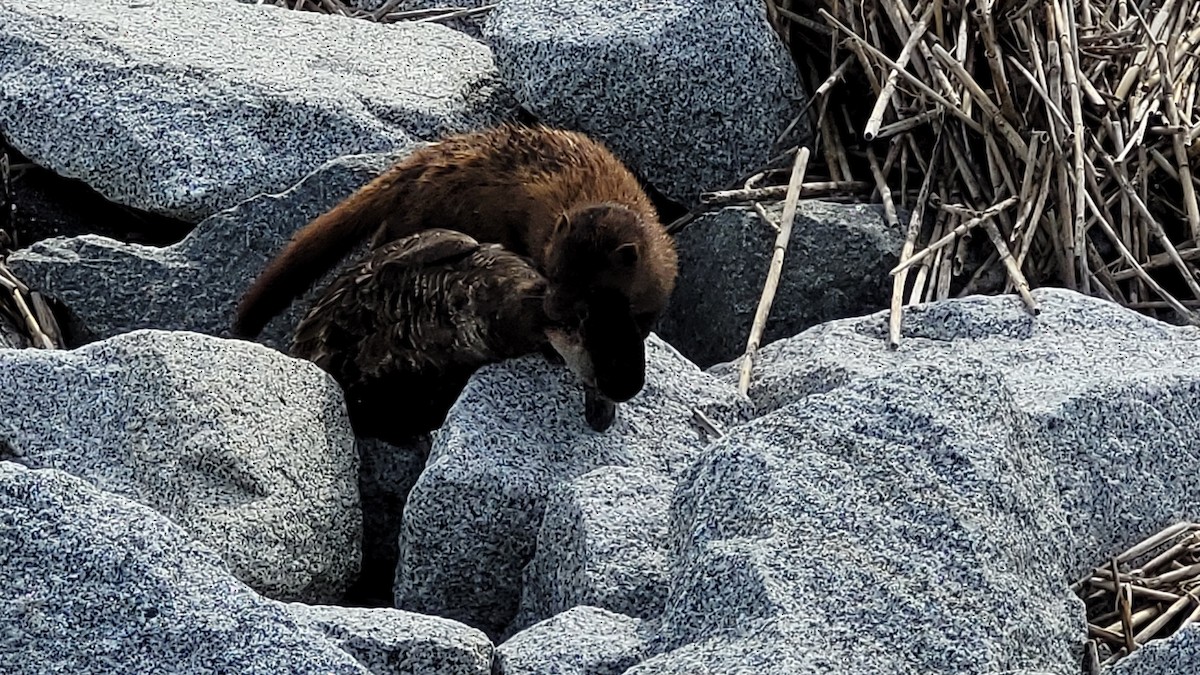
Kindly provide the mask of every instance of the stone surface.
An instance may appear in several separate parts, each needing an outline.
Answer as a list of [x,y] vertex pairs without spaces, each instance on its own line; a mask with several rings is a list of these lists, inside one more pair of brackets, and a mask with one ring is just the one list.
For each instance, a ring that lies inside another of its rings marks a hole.
[[[9,183],[11,207],[11,217],[7,223],[4,216],[4,186],[0,183],[0,231],[7,230],[14,235],[17,247],[25,247],[46,238],[90,233],[104,235],[123,241],[162,246],[178,242],[194,227],[194,223],[169,218],[108,201],[82,181],[62,177],[47,169],[38,166],[6,144],[0,135],[0,157],[7,155],[10,165],[24,164],[24,168],[12,172]],[[4,234],[0,234],[0,251],[7,251]]]
[[0,672],[10,675],[99,672],[114,673],[185,672],[199,675],[223,673],[320,675],[367,675],[369,671],[314,631],[299,628],[281,604],[263,599],[233,577],[217,555],[158,512],[53,469],[30,470],[8,461],[0,461]]
[[[859,315],[887,307],[891,293],[890,269],[897,264],[904,234],[887,226],[880,207],[873,205],[848,205],[806,200],[799,204],[780,280],[761,345],[793,335],[823,322]],[[656,329],[663,337],[702,368],[737,357],[744,352],[768,270],[777,233],[750,208],[729,207],[700,216],[676,236],[680,260],[680,277],[669,306]],[[782,202],[765,208],[776,225],[782,214]]]
[[55,468],[85,479],[99,487],[154,508],[216,552],[240,580],[268,597],[324,602],[339,598],[359,570],[361,517],[357,484],[359,464],[341,393],[334,381],[310,363],[287,357],[255,344],[186,333],[139,331],[70,351],[23,350],[0,353],[0,456],[33,468]]
[[[1188,458],[1200,451],[1193,438],[1200,430],[1200,329],[1171,326],[1102,300],[1059,289],[1034,290],[1042,312],[1033,318],[1016,296],[980,296],[905,309],[901,345],[895,352],[885,348],[887,312],[824,324],[795,337],[766,346],[757,356],[750,396],[761,414],[867,376],[896,374],[922,363],[951,363],[969,369],[993,369],[1000,374],[1019,408],[1037,418],[1054,447],[1050,452],[1075,541],[1068,577],[1073,579],[1090,567],[1180,518],[1200,518],[1186,494],[1192,489],[1174,482],[1171,465],[1190,474]],[[737,362],[709,369],[729,383],[737,380]]]
[[[49,239],[13,253],[9,260],[10,268],[30,286],[62,301],[73,316],[71,323],[77,342],[86,342],[144,328],[193,331],[216,336],[229,336],[235,308],[242,293],[293,233],[407,154],[407,150],[394,153],[348,157],[332,160],[283,193],[259,196],[207,218],[178,244],[161,248],[125,243],[94,235]],[[257,341],[286,351],[291,328],[324,286],[341,267],[330,271],[299,301],[269,324]]]
[[[1082,605],[1066,584],[1099,562],[1179,519],[1195,520],[1200,512],[1200,489],[1194,469],[1200,456],[1200,330],[1163,324],[1112,304],[1066,291],[1043,289],[1034,292],[1043,311],[1033,318],[1017,297],[976,297],[910,308],[899,351],[886,349],[886,313],[833,322],[764,348],[752,393],[760,416],[708,447],[679,475],[669,514],[668,594],[662,614],[641,628],[643,648],[628,675],[722,672],[851,674],[869,672],[1076,674],[1086,632]],[[1112,672],[1173,673],[1194,670],[1194,630],[1155,644]],[[579,645],[621,632],[611,626],[585,627],[567,639],[530,641],[528,653],[554,653],[556,643]],[[736,362],[709,370],[732,384],[736,379]],[[514,647],[545,623],[513,636]],[[498,647],[498,665],[511,645]]]
[[604,466],[557,487],[548,496],[533,558],[524,571],[523,592],[519,613],[509,630],[516,630],[584,604],[639,618],[654,618],[661,612],[667,593],[666,559],[668,510],[674,483],[665,477],[634,467]]
[[23,0],[0,5],[0,130],[28,158],[65,176],[82,180],[113,201],[194,222],[262,192],[281,191],[328,160],[348,154],[385,152],[412,142],[495,123],[509,114],[513,103],[501,86],[487,46],[458,32],[438,25],[387,24],[236,2],[144,2],[132,6],[125,0]]
[[1165,640],[1154,640],[1139,648],[1131,655],[1123,658],[1104,671],[1108,675],[1168,675],[1176,673],[1188,673],[1200,671],[1200,627],[1194,624]]
[[701,191],[719,188],[777,155],[772,146],[804,104],[794,63],[766,18],[765,4],[757,0],[672,0],[633,4],[619,0],[504,0],[486,19],[484,35],[493,48],[499,73],[521,104],[547,123],[584,131],[609,144],[622,159],[671,199],[694,206]]
[[769,673],[919,672],[924,673],[1075,672],[1078,648],[1085,633],[1081,605],[1064,583],[1070,536],[1046,445],[1031,417],[1019,408],[997,374],[952,365],[919,366],[860,381],[792,403],[737,429],[711,447],[680,480],[672,513],[671,589],[656,639],[662,648],[691,646],[646,662],[629,673],[729,672],[733,668]]
[[579,606],[566,611],[520,632],[496,648],[495,675],[542,675],[550,672],[559,675],[620,675],[642,659],[648,648],[649,626],[640,620],[595,607]]
[[286,607],[300,625],[325,635],[330,642],[349,654],[376,675],[491,675],[493,645],[482,632],[449,620],[386,608],[371,608],[309,605],[290,602]]
[[521,592],[522,569],[532,556],[547,494],[557,485],[604,466],[629,466],[668,478],[684,470],[708,443],[707,434],[691,422],[696,407],[724,427],[746,419],[746,401],[731,387],[717,384],[653,334],[647,343],[647,379],[642,392],[619,408],[614,425],[602,435],[590,430],[583,419],[583,390],[567,368],[548,364],[539,357],[528,357],[482,368],[468,384],[435,439],[425,469],[412,490],[402,518],[400,557],[394,589],[397,608],[444,616],[478,627],[494,637],[514,618]]

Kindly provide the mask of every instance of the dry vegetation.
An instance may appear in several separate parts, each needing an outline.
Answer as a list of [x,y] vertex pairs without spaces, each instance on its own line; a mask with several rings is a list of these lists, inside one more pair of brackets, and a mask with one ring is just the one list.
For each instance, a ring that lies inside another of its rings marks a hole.
[[1075,583],[1072,588],[1085,603],[1090,640],[1085,653],[1085,663],[1093,673],[1127,655],[1150,640],[1166,637],[1200,619],[1200,601],[1196,594],[1200,587],[1200,524],[1184,522],[1168,527],[1109,560]]
[[[1171,0],[1024,0],[957,3],[934,0],[884,0],[848,3],[817,0],[768,0],[769,15],[790,47],[813,98],[805,113],[815,133],[815,144],[780,154],[793,168],[767,166],[745,189],[707,195],[710,202],[788,197],[785,208],[799,197],[818,197],[833,185],[848,191],[862,184],[893,222],[902,208],[912,214],[893,286],[891,344],[898,343],[901,305],[976,292],[1018,292],[1032,311],[1038,310],[1028,285],[1060,285],[1174,321],[1200,324],[1200,292],[1196,264],[1200,257],[1200,111],[1195,104],[1200,73],[1200,4]],[[1182,523],[1158,533],[1093,570],[1073,586],[1087,606],[1089,634],[1083,665],[1091,673],[1200,619],[1200,525]]]
[[[942,0],[880,0],[874,1],[768,0],[768,13],[791,50],[813,99],[805,112],[815,133],[813,185],[848,187],[866,182],[891,220],[899,208],[912,214],[900,265],[894,271],[892,344],[898,340],[900,305],[979,292],[1018,292],[1036,312],[1028,286],[1060,285],[1177,322],[1200,323],[1196,261],[1200,259],[1200,207],[1197,196],[1200,138],[1197,53],[1200,42],[1200,4],[1175,0],[1032,0],[949,2]],[[760,183],[787,170],[777,168],[756,177]]]
[[339,15],[370,20],[382,23],[405,21],[418,23],[435,22],[484,14],[494,8],[495,3],[472,7],[435,7],[411,10],[400,10],[396,8],[402,4],[402,0],[388,0],[374,10],[358,9],[341,0],[259,0],[258,4],[273,5],[290,9]]
[[37,292],[32,291],[13,274],[2,262],[8,251],[15,243],[12,238],[13,227],[11,221],[15,206],[12,199],[11,182],[12,171],[7,154],[0,147],[0,321],[5,321],[35,347],[50,349],[64,347],[63,339],[56,320],[45,298]]

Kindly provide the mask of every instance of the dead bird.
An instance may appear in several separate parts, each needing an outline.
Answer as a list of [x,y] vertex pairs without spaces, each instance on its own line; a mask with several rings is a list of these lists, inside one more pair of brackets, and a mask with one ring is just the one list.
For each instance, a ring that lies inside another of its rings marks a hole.
[[616,403],[597,392],[596,368],[579,331],[554,322],[545,315],[543,303],[548,281],[526,259],[496,244],[484,244],[463,233],[437,228],[416,233],[380,246],[342,272],[325,290],[294,331],[290,353],[313,362],[331,375],[343,388],[352,425],[357,434],[399,444],[439,427],[472,374],[484,365],[534,353],[562,361],[580,377],[585,389],[585,419],[594,430],[605,431],[616,416]]

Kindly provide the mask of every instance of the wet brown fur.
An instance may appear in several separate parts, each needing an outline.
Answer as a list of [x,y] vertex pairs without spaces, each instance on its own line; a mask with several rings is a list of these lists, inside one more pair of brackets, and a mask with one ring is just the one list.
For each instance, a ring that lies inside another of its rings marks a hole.
[[373,231],[372,248],[428,228],[448,228],[527,256],[549,281],[550,289],[544,307],[552,319],[578,321],[590,313],[597,325],[604,325],[588,306],[595,291],[613,291],[602,310],[632,315],[643,340],[664,308],[676,282],[677,260],[673,242],[658,218],[648,197],[628,168],[600,143],[580,133],[539,126],[507,125],[450,137],[418,150],[299,231],[252,285],[240,301],[235,328],[242,336],[256,336],[267,323]]
[[312,361],[331,374],[343,389],[351,421],[357,434],[398,444],[439,427],[472,373],[484,365],[523,355],[551,351],[546,330],[553,328],[541,308],[547,282],[527,260],[496,245],[484,245],[461,233],[436,228],[383,245],[343,271],[323,293],[296,328],[291,347],[292,355]]

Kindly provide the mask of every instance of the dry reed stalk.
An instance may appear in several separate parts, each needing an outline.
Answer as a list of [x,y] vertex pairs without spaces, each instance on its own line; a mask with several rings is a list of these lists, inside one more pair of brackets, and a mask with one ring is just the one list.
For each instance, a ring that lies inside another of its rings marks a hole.
[[[861,46],[869,53],[906,79],[910,83],[960,119],[967,126],[978,132],[982,132],[981,126],[957,105],[951,103],[940,94],[901,67],[894,61],[872,46],[823,9],[818,12],[831,24],[848,35],[854,44]],[[861,61],[867,62],[866,56],[860,56]]]
[[[1168,254],[1164,253],[1152,255],[1141,267],[1146,270],[1154,269],[1169,266],[1173,264],[1173,262]],[[1191,248],[1178,251],[1180,258],[1185,261],[1191,261],[1200,260],[1200,248]],[[1119,281],[1123,281],[1137,276],[1135,270],[1124,270],[1112,275],[1115,280]]]
[[53,340],[43,331],[36,317],[25,300],[27,290],[22,290],[23,285],[10,279],[10,275],[0,274],[0,285],[8,291],[11,299],[15,306],[17,314],[24,322],[27,333],[36,347],[46,349],[54,349],[55,345]]
[[[1131,586],[1131,592],[1136,596],[1152,599],[1161,602],[1173,602],[1179,599],[1181,595],[1138,586]],[[1098,576],[1088,580],[1091,587],[1112,592],[1115,592],[1116,588],[1114,584],[1111,580],[1101,578]]]
[[789,183],[789,190],[785,199],[779,234],[776,239],[765,284],[762,292],[741,366],[739,378],[739,390],[744,396],[748,392],[753,364],[753,359],[761,339],[781,275],[786,249],[789,243],[800,194],[800,190],[809,161],[810,149],[803,146],[797,153]]
[[992,220],[984,220],[982,224],[998,253],[1012,282],[1016,287],[1022,299],[1033,314],[1040,313],[1039,305],[1031,295],[1029,286],[1020,270],[1016,265],[1015,261],[1002,236]]
[[427,23],[479,15],[487,13],[495,8],[496,4],[490,4],[472,8],[459,8],[449,11],[419,19],[413,20],[412,23]]
[[933,44],[932,50],[967,89],[971,93],[973,101],[983,107],[986,118],[998,128],[1004,138],[1019,155],[1025,155],[1028,150],[1027,145],[1014,128],[1005,120],[998,107],[988,96],[962,64],[939,45]]
[[1184,596],[1171,605],[1167,610],[1155,618],[1152,622],[1137,633],[1133,639],[1136,644],[1143,644],[1151,638],[1157,635],[1160,630],[1176,616],[1194,602],[1193,598],[1189,596]]
[[[1200,241],[1200,206],[1197,202],[1197,197],[1191,174],[1189,160],[1182,133],[1171,133],[1172,147],[1178,167],[1176,179],[1180,182],[1186,207],[1192,240]],[[1172,64],[1164,45],[1159,44],[1157,51],[1159,63],[1165,75],[1163,82],[1163,101],[1170,123],[1176,127],[1181,127],[1183,120],[1175,100],[1174,89],[1172,83]]]
[[1001,212],[1017,203],[1017,197],[1013,196],[982,211],[961,223],[944,236],[929,245],[921,252],[909,258],[892,269],[888,274],[895,275],[899,273],[950,244],[964,233],[987,220],[995,217]]
[[[914,208],[910,215],[904,243],[901,250],[899,262],[903,264],[911,256],[924,219],[925,209],[927,205],[942,147],[942,137],[939,136],[915,202]],[[902,317],[903,291],[907,281],[908,268],[893,276],[893,286],[889,312],[889,323],[888,344],[891,349],[897,349],[899,345]],[[887,183],[881,174],[875,178],[881,185],[880,192]]]
[[35,319],[42,331],[48,337],[51,348],[66,349],[65,340],[58,322],[43,295],[35,291],[30,293],[30,303]]
[[[1200,525],[1184,521],[1162,529],[1113,557],[1070,586],[1086,605],[1089,637],[1095,640],[1098,649],[1107,654],[1104,664],[1110,664],[1150,642],[1167,637],[1200,617],[1200,600],[1194,592],[1200,582]],[[1173,568],[1156,576],[1149,576],[1148,570]]]
[[[754,202],[766,200],[778,200],[786,197],[788,186],[782,185],[759,188],[750,188],[702,193],[699,197],[700,203],[708,205],[720,205],[745,202]],[[872,184],[862,181],[813,181],[804,183],[801,187],[801,196],[810,198],[827,196],[831,194],[844,193],[858,194],[870,189]]]
[[1078,269],[1072,271],[1083,284],[1082,291],[1087,292],[1088,266],[1086,260],[1085,230],[1084,225],[1085,207],[1084,166],[1085,158],[1083,149],[1084,131],[1079,80],[1081,76],[1077,66],[1079,56],[1074,38],[1073,11],[1064,11],[1061,0],[1050,4],[1054,14],[1061,54],[1063,59],[1063,71],[1068,91],[1070,105],[1072,128],[1069,136],[1074,164],[1070,182],[1074,197],[1071,239],[1068,245],[1068,255],[1073,257]]
[[[886,81],[868,118],[862,137],[869,142],[876,138],[885,110],[892,99],[899,73],[894,69],[890,69]],[[906,67],[916,44],[923,37],[935,5],[931,2],[926,8],[920,19],[915,26],[908,39],[896,60],[896,64],[901,68]]]
[[962,243],[962,238],[956,238],[950,245],[941,249],[934,263],[933,272],[936,283],[930,287],[929,301],[943,300],[949,297],[949,293],[953,268],[953,263],[957,256],[958,250]]
[[[869,146],[867,150],[869,165],[876,183],[884,209],[886,222],[892,227],[896,229],[900,227],[890,188],[887,184],[884,173],[873,150]],[[897,347],[899,342],[899,323],[897,319],[894,323],[889,322],[889,346],[893,348]],[[898,310],[896,300],[898,294],[894,285],[892,307],[894,312]]]
[[854,56],[848,56],[842,62],[816,89],[808,98],[805,104],[797,114],[776,139],[774,144],[777,148],[808,113],[814,102],[819,100],[823,100],[825,95],[839,82],[854,63]]
[[778,224],[774,222],[760,202],[754,202],[753,207],[756,213],[759,217],[767,226],[778,234],[780,228]]
[[424,8],[400,11],[394,10],[403,0],[390,0],[374,10],[359,9],[348,5],[342,0],[272,0],[268,2],[264,0],[259,4],[269,4],[297,11],[308,11],[363,19],[381,23],[405,22],[410,23],[431,23],[450,19],[481,15],[489,12],[495,8],[495,4],[482,5],[477,7],[460,7],[452,6]]

